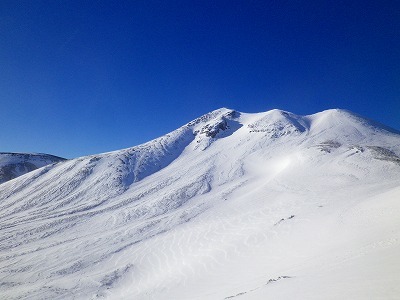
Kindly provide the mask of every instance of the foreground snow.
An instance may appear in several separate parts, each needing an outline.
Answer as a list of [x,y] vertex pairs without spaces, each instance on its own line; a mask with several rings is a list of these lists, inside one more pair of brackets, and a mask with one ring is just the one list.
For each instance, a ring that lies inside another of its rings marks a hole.
[[394,131],[343,110],[331,110],[308,116],[300,116],[277,110],[256,114],[245,114],[223,108],[203,116],[167,135],[142,145],[119,151],[80,158],[45,167],[0,185],[0,294],[7,299],[343,299],[396,299],[400,293],[400,174],[400,135]]

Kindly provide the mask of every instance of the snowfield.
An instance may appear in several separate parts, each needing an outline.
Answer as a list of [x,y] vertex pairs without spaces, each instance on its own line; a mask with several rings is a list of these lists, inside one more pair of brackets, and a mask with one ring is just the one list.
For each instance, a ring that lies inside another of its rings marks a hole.
[[0,299],[307,299],[400,299],[400,133],[345,110],[329,110],[309,116],[301,116],[278,110],[254,114],[242,113],[224,108],[209,113],[166,135],[144,144],[123,150],[79,158],[45,166],[0,185]]

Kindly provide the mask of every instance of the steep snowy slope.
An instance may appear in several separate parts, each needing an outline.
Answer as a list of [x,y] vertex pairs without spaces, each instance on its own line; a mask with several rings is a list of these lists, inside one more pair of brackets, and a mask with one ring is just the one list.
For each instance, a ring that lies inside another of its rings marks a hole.
[[0,184],[34,170],[42,167],[49,164],[60,162],[65,160],[65,159],[51,155],[46,154],[28,153],[6,153],[2,152],[4,153],[0,153]]
[[0,295],[6,299],[342,299],[394,299],[400,295],[400,217],[400,135],[395,131],[344,110],[330,110],[308,116],[301,116],[278,110],[255,114],[240,113],[229,109],[221,109],[203,116],[164,136],[133,148],[80,158],[45,167],[0,185]]

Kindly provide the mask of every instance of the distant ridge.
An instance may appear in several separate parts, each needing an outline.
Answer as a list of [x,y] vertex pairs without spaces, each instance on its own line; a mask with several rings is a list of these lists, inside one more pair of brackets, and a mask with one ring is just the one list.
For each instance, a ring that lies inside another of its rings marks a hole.
[[4,152],[0,152],[0,184],[32,171],[49,164],[65,161],[66,159],[52,155],[41,153],[24,153]]

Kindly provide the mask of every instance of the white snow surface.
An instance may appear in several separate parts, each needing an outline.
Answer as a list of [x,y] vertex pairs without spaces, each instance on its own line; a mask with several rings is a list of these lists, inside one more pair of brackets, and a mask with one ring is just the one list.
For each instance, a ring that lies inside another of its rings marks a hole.
[[313,115],[301,116],[278,110],[254,114],[242,113],[223,108],[205,115],[166,135],[144,144],[123,150],[74,159],[41,168],[0,185],[0,299],[300,299],[400,299],[400,136],[398,132],[344,110],[328,110]]

